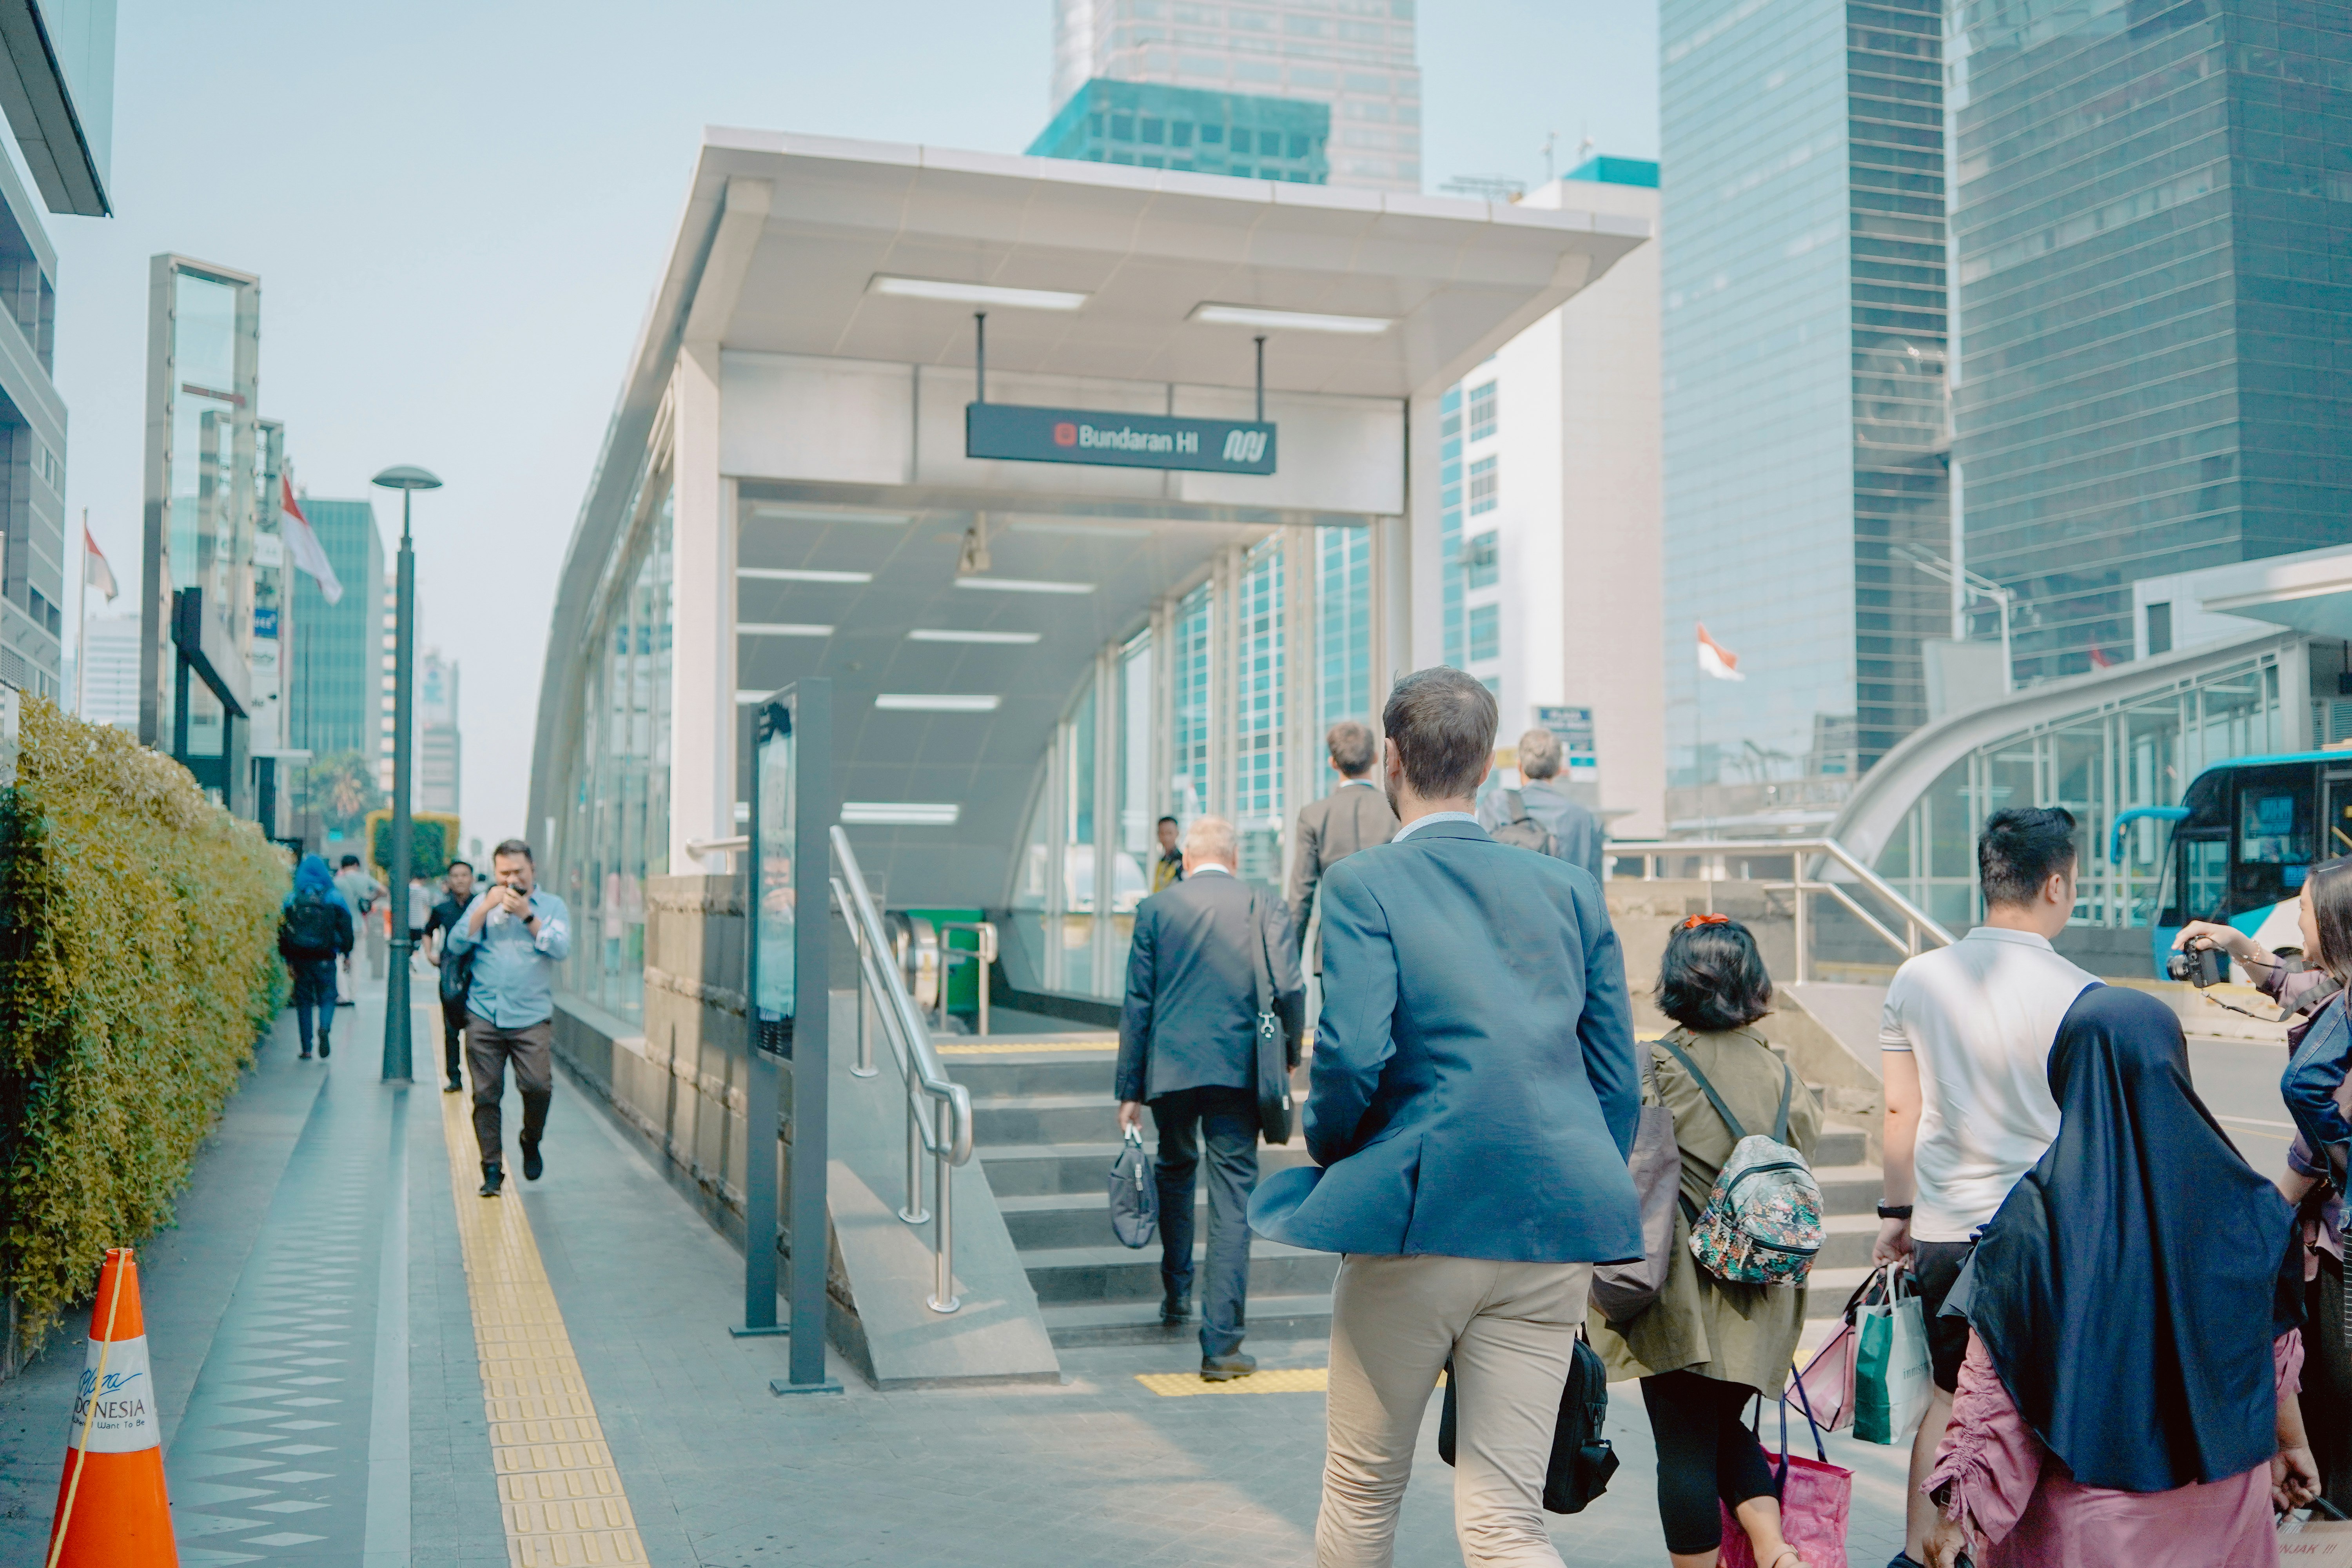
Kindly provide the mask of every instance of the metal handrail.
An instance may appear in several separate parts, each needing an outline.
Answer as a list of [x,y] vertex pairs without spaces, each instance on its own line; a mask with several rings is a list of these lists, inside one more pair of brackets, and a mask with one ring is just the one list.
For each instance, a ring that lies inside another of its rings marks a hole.
[[[846,834],[836,824],[829,833],[840,876],[832,879],[835,897],[855,933],[865,992],[872,995],[908,1090],[908,1205],[898,1212],[908,1224],[935,1221],[935,1279],[929,1308],[942,1314],[954,1312],[961,1303],[954,1292],[950,1169],[969,1162],[972,1149],[972,1114],[969,1090],[947,1078],[921,1015],[915,1006],[897,966],[881,959],[892,948]],[[923,1213],[920,1163],[925,1152],[932,1159],[933,1212]],[[921,1101],[928,1097],[933,1113],[926,1116]],[[861,1026],[866,996],[860,995]]]
[[[1607,841],[1603,847],[1604,855],[1643,858],[1645,880],[1651,876],[1653,858],[1696,858],[1711,871],[1716,858],[1727,856],[1789,857],[1795,873],[1791,881],[1763,885],[1790,889],[1796,898],[1798,984],[1805,984],[1811,969],[1803,895],[1809,892],[1828,892],[1897,952],[1908,956],[1921,950],[1919,939],[1923,932],[1940,945],[1950,945],[1957,940],[1952,933],[1893,887],[1836,839],[1826,837],[1738,840],[1670,839]],[[1904,921],[1905,935],[1899,940],[1889,927],[1868,912],[1838,883],[1806,877],[1806,859],[1820,855],[1836,862],[1856,881],[1890,904]],[[1700,879],[1709,884],[1721,879],[1710,874]]]
[[[977,1002],[976,1035],[986,1037],[990,1032],[991,990],[991,968],[999,957],[998,930],[994,922],[985,920],[975,921],[940,921],[937,927],[941,942],[940,952],[940,969],[938,1010],[943,1028],[948,1016],[948,983],[956,963],[971,962],[976,965]],[[949,932],[970,931],[978,942],[975,950],[954,949],[945,944]]]

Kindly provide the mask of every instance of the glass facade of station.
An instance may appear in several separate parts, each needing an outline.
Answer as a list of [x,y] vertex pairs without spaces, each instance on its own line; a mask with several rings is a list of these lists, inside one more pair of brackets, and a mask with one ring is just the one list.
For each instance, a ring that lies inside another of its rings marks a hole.
[[2063,806],[2077,817],[2082,851],[2076,923],[2116,927],[2149,925],[2159,892],[2168,823],[2143,818],[2127,827],[2120,864],[2107,855],[2116,816],[2137,806],[2173,806],[2202,769],[2230,758],[2281,752],[2292,744],[2286,702],[2303,700],[2302,693],[2284,691],[2279,654],[2267,652],[2182,678],[2168,689],[2087,706],[2082,711],[1978,747],[1951,764],[1911,806],[1875,862],[1878,873],[1948,929],[1958,930],[1983,918],[1975,862],[1975,837],[1990,813],[2010,805]]
[[2018,591],[2015,649],[2021,679],[2060,677],[2133,656],[2132,581],[2336,542],[2352,500],[2352,407],[2340,357],[2352,334],[2352,169],[2343,158],[2352,115],[2352,51],[2338,6],[2251,0],[2049,6],[2015,0],[1970,0],[1953,13],[1958,188],[1954,220],[1964,336],[1956,405],[1969,566]]
[[[1851,780],[1926,718],[1921,638],[1949,634],[1946,591],[1900,555],[1911,546],[1948,553],[1948,484],[1937,454],[1945,437],[1945,247],[1940,9],[1926,0],[1815,0],[1762,10],[1737,0],[1666,0],[1662,9],[1663,289],[1664,623],[1670,818],[1722,805],[1696,795],[1727,786],[1766,792]],[[1697,624],[1738,656],[1744,685],[1704,679],[1695,663]]]
[[[1254,546],[1223,552],[1203,582],[1154,607],[1146,629],[1103,650],[1055,733],[1018,863],[1005,937],[1008,970],[1018,984],[1112,1000],[1121,994],[1134,911],[1149,889],[1158,816],[1227,816],[1236,824],[1242,879],[1273,897],[1282,897],[1290,847],[1286,828],[1299,806],[1338,784],[1320,746],[1323,732],[1340,719],[1373,720],[1371,532],[1363,527],[1278,529]],[[1169,763],[1164,792],[1154,776],[1156,754]]]

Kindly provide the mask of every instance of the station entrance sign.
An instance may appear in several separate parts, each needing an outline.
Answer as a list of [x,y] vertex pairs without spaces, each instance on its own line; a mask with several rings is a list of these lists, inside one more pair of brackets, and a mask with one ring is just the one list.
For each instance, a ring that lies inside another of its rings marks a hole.
[[967,456],[971,458],[1269,475],[1276,471],[1276,427],[1272,423],[1205,419],[978,402],[967,405]]

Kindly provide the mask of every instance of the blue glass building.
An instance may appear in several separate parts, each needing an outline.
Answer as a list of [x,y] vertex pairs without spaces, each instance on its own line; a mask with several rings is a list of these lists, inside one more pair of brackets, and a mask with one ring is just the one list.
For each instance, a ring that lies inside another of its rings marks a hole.
[[290,571],[295,631],[285,698],[289,745],[321,758],[356,750],[373,763],[382,743],[389,706],[383,694],[382,616],[385,593],[385,554],[371,501],[304,499],[299,502],[342,587],[339,602],[329,605],[317,582],[306,573]]
[[2017,592],[2016,672],[2022,680],[2060,677],[2133,656],[2132,581],[2341,542],[2352,502],[2352,395],[2343,345],[2352,342],[2352,21],[2344,6],[2277,0],[2135,0],[2131,5],[1973,0],[1953,16],[1958,170],[1954,220],[1963,336],[1955,410],[1968,564]]
[[1073,94],[1026,151],[1028,154],[1319,184],[1328,182],[1329,104],[1298,100],[1206,90],[1162,84],[1096,79]]
[[[1738,0],[1665,0],[1662,15],[1662,234],[1664,270],[1664,542],[1670,787],[1754,786],[1758,802],[1790,800],[1790,784],[1808,780],[1827,801],[1926,717],[1919,642],[1948,632],[1945,591],[1903,556],[1907,548],[1949,549],[1944,374],[1946,338],[1941,7],[1932,0],[1804,0],[1762,9]],[[1696,623],[1740,657],[1744,685],[1702,679],[1694,648]],[[1680,795],[1669,816],[1733,808],[1727,800]]]

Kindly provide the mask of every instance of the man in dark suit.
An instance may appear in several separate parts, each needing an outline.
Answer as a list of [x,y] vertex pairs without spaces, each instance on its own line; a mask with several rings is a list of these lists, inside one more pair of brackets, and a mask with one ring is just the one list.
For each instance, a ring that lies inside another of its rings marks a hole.
[[1511,798],[1515,793],[1526,816],[1552,836],[1554,856],[1570,864],[1582,867],[1600,882],[1604,869],[1604,835],[1595,816],[1568,794],[1565,782],[1558,778],[1564,760],[1560,740],[1549,729],[1538,728],[1525,732],[1517,745],[1518,767],[1525,783],[1518,791],[1493,790],[1479,808],[1479,822],[1491,832],[1519,815]]
[[1158,1184],[1164,1295],[1161,1321],[1172,1326],[1188,1321],[1192,1283],[1195,1177],[1203,1144],[1209,1167],[1209,1223],[1200,1334],[1204,1380],[1223,1381],[1255,1370],[1255,1359],[1242,1352],[1249,1251],[1246,1207],[1257,1177],[1257,978],[1263,963],[1293,1066],[1303,1029],[1303,989],[1288,912],[1280,900],[1257,893],[1238,880],[1235,830],[1223,817],[1195,818],[1184,834],[1182,879],[1139,906],[1133,930],[1115,1086],[1121,1128],[1140,1129],[1144,1102],[1150,1105],[1159,1133]]
[[[1352,720],[1334,724],[1327,734],[1328,755],[1343,782],[1328,795],[1303,806],[1298,814],[1296,853],[1288,886],[1288,901],[1297,921],[1301,942],[1307,943],[1316,893],[1322,876],[1332,865],[1360,849],[1390,841],[1399,825],[1383,792],[1370,776],[1377,758],[1378,741],[1369,726]],[[1320,943],[1317,941],[1306,955],[1307,971],[1321,974]]]
[[1622,959],[1598,884],[1585,869],[1495,842],[1471,811],[1490,764],[1497,716],[1493,694],[1460,670],[1434,668],[1400,680],[1385,707],[1385,786],[1403,825],[1395,838],[1334,867],[1322,887],[1326,994],[1304,1126],[1314,1165],[1277,1173],[1252,1203],[1252,1226],[1277,1241],[1344,1254],[1334,1294],[1325,1487],[1317,1536],[1318,1568],[1387,1563],[1425,1403],[1449,1357],[1459,1400],[1457,1531],[1466,1564],[1558,1564],[1539,1505],[1557,1411],[1595,1263],[1639,1258],[1644,1246],[1627,1160],[1639,1110],[1637,1066]]

